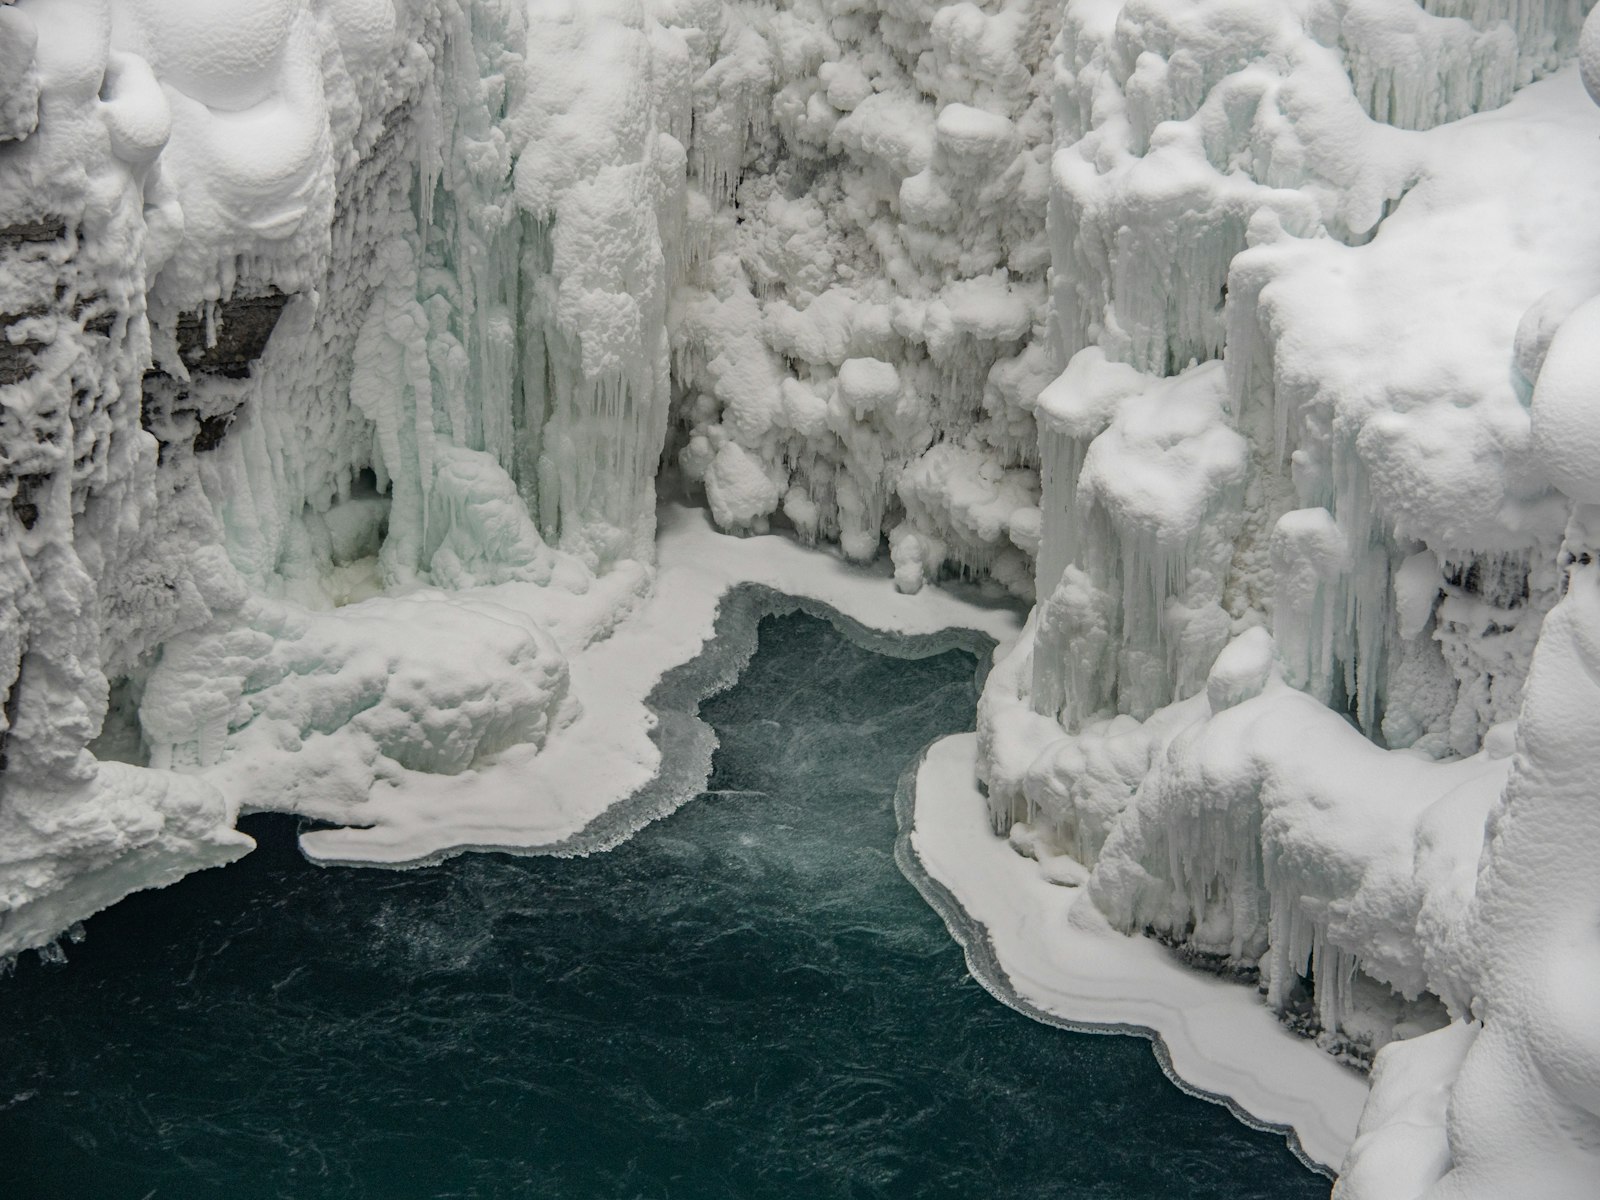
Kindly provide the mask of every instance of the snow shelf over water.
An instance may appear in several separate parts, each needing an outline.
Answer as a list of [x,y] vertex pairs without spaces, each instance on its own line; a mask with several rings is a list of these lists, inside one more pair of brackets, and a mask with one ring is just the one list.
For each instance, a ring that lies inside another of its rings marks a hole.
[[[699,794],[709,770],[715,735],[694,713],[699,701],[730,685],[748,660],[762,615],[798,608],[825,616],[880,652],[918,656],[952,645],[986,654],[1009,649],[1022,629],[1022,611],[1008,598],[989,599],[977,588],[924,589],[910,596],[894,590],[888,566],[863,567],[774,535],[738,539],[716,532],[704,510],[673,503],[661,507],[659,573],[654,591],[608,638],[572,653],[569,663],[575,690],[586,699],[585,712],[540,752],[513,750],[455,776],[415,774],[372,799],[372,825],[303,833],[302,847],[316,862],[410,867],[476,848],[562,856],[604,851]],[[1190,970],[1156,942],[1120,935],[1088,904],[990,830],[987,805],[975,782],[975,737],[967,733],[935,743],[918,765],[915,808],[902,796],[900,864],[966,948],[974,974],[997,996],[1040,1020],[1082,1031],[1157,1034],[1162,1066],[1186,1091],[1225,1103],[1250,1124],[1286,1128],[1310,1165],[1335,1168],[1349,1147],[1367,1090],[1364,1079],[1282,1025],[1247,985]]]
[[[1007,598],[985,603],[977,589],[926,589],[912,596],[895,591],[887,568],[862,567],[775,535],[741,539],[717,533],[702,510],[669,503],[659,512],[659,567],[654,590],[606,639],[567,648],[572,691],[582,701],[582,712],[544,748],[514,747],[479,766],[456,775],[410,773],[376,794],[360,816],[371,826],[312,831],[302,836],[303,849],[316,861],[396,866],[426,862],[465,848],[580,853],[616,844],[640,825],[689,799],[698,788],[711,749],[701,735],[683,762],[664,765],[673,775],[701,772],[683,788],[653,783],[664,768],[650,699],[659,682],[700,655],[717,634],[719,607],[733,592],[754,585],[793,598],[820,602],[866,630],[918,639],[965,628],[1008,646],[1021,630],[1022,612]],[[489,591],[500,604],[544,605],[546,590],[508,585]],[[612,807],[643,792],[645,796],[613,814]],[[317,816],[313,802],[297,809]]]
[[657,743],[704,732],[650,714],[714,631],[718,598],[745,582],[814,598],[887,633],[972,625],[949,596],[906,600],[794,545],[710,541],[703,517],[669,513],[655,570],[656,469],[664,460],[701,486],[722,529],[785,523],[857,560],[887,545],[896,586],[912,593],[955,565],[1039,600],[980,713],[977,765],[997,827],[1132,933],[1150,928],[1238,974],[1257,971],[1272,1007],[1342,1055],[1376,1057],[1376,1094],[1341,1189],[1347,1200],[1591,1200],[1600,1122],[1592,564],[1599,549],[1600,25],[1586,0],[20,0],[0,5],[0,953],[45,944],[75,918],[245,851],[238,811],[286,807],[343,826],[306,837],[322,860],[415,863],[470,846],[600,846],[672,795]]
[[1253,986],[1189,968],[1155,940],[1116,932],[1087,897],[1082,869],[1065,857],[1026,859],[989,828],[986,803],[975,782],[976,736],[963,733],[935,742],[903,784],[903,827],[909,843],[901,864],[964,946],[972,972],[1000,999],[1042,1020],[1078,1030],[1153,1034],[1164,1066],[1187,1091],[1225,1101],[1249,1122],[1290,1128],[1305,1159],[1327,1171],[1338,1167],[1350,1147],[1369,1088],[1362,1076],[1289,1030],[1260,1002]]

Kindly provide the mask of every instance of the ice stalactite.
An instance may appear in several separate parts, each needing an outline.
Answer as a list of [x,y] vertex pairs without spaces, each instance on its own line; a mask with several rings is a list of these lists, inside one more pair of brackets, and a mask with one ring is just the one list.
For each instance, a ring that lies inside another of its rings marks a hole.
[[[1106,708],[1143,718],[1171,700],[1196,693],[1229,634],[1231,622],[1220,606],[1223,579],[1230,559],[1245,468],[1245,443],[1226,421],[1222,372],[1209,363],[1168,380],[1153,379],[1125,365],[1107,362],[1097,347],[1082,352],[1040,399],[1039,412],[1046,469],[1045,537],[1040,558],[1041,617],[1035,659],[1034,701],[1073,730]],[[1047,581],[1043,571],[1062,563],[1059,581]],[[1085,660],[1085,646],[1102,646],[1100,652]]]
[[747,532],[785,521],[807,540],[837,541],[852,559],[871,560],[887,538],[897,581],[909,591],[947,571],[990,576],[1020,594],[1029,595],[1037,527],[1033,403],[1053,364],[1042,337],[1049,52],[1058,6],[1026,0],[988,11],[972,4],[935,5],[911,18],[896,4],[874,3],[854,11],[808,0],[780,11],[734,3],[691,40],[696,78],[689,150],[691,267],[673,317],[678,460],[689,480],[702,483],[719,524]]
[[[1571,74],[1530,86],[1571,54],[1580,8],[1373,3],[1077,6],[1068,11],[1059,49],[1051,207],[1053,334],[1067,367],[1037,403],[1042,484],[1037,606],[1029,635],[991,676],[980,713],[980,763],[997,829],[1019,822],[1013,841],[1078,855],[1095,902],[1123,930],[1151,929],[1200,960],[1262,974],[1269,1001],[1291,1023],[1357,1059],[1446,1019],[1438,994],[1453,999],[1449,932],[1466,908],[1486,810],[1501,780],[1530,655],[1555,592],[1552,561],[1567,507],[1530,440],[1526,395],[1553,330],[1600,275],[1593,240],[1556,234],[1594,173],[1570,149],[1592,135],[1592,118],[1573,107]],[[1540,182],[1543,162],[1574,163],[1557,194]],[[1354,760],[1366,761],[1359,790],[1334,780]]]
[[1559,67],[1575,46],[1585,7],[1579,0],[1434,0],[1414,6],[1355,1],[1339,6],[1337,45],[1344,53],[1356,96],[1372,119],[1405,129],[1426,129],[1504,104],[1518,87]]
[[[230,829],[238,807],[276,786],[349,811],[385,771],[453,772],[510,743],[537,745],[573,713],[561,650],[528,614],[431,593],[380,603],[378,591],[509,583],[548,585],[569,597],[594,583],[589,566],[546,545],[519,492],[536,493],[519,351],[525,308],[524,220],[511,181],[516,109],[525,93],[523,16],[518,5],[269,0],[202,16],[157,0],[112,7],[88,1],[6,9],[6,29],[27,32],[28,57],[4,91],[11,141],[0,161],[0,200],[21,222],[0,230],[8,340],[0,354],[13,530],[6,537],[6,778],[5,950],[28,945],[135,888],[238,856],[249,843]],[[623,553],[648,555],[652,470],[666,421],[664,382],[638,462],[602,490],[634,516]],[[448,661],[427,655],[398,631],[419,618],[460,634]],[[432,704],[420,679],[453,679]],[[577,529],[590,515],[574,509],[555,534]]]
[[626,557],[649,561],[654,528],[654,480],[667,427],[671,391],[666,315],[672,281],[667,272],[683,260],[686,167],[681,96],[689,50],[682,35],[638,7],[619,6],[591,15],[570,5],[536,4],[530,10],[527,92],[511,114],[517,202],[524,216],[524,404],[522,427],[530,441],[519,474],[545,537],[597,567]]
[[[1594,1123],[1578,1003],[1592,979],[1549,976],[1550,944],[1529,905],[1568,915],[1593,847],[1574,797],[1592,563],[1592,446],[1585,393],[1600,256],[1587,214],[1600,181],[1594,115],[1565,71],[1584,5],[1574,0],[1203,0],[1197,3],[645,0],[601,4],[439,0],[257,0],[202,13],[174,0],[26,0],[0,7],[0,450],[0,682],[4,682],[0,953],[34,943],[130,889],[242,853],[230,822],[242,803],[355,821],[384,783],[468,772],[517,745],[534,755],[578,717],[584,672],[566,661],[620,616],[650,575],[658,466],[673,462],[730,532],[786,526],[862,562],[887,551],[902,592],[959,572],[1038,600],[1025,636],[987,678],[978,740],[993,822],[1127,932],[1154,931],[1194,963],[1261,981],[1271,1006],[1334,1053],[1463,1077],[1447,1122],[1438,1089],[1390,1086],[1372,1121],[1378,1147],[1390,1112],[1423,1127],[1440,1196],[1494,1196],[1521,1126],[1494,1127],[1483,1099],[1512,1089],[1546,1128]],[[1551,1195],[1584,1176],[1580,1161],[1529,1134]],[[1549,925],[1586,959],[1585,910]],[[1382,1049],[1474,1012],[1484,1032],[1452,1029]],[[1504,789],[1489,848],[1483,818]]]

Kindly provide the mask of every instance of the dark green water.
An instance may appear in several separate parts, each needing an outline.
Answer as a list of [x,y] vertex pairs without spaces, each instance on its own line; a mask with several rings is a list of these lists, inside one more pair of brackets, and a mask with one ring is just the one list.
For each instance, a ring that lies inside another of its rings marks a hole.
[[297,854],[291,818],[247,821],[262,848],[236,865],[132,898],[94,919],[65,967],[25,960],[0,990],[0,1195],[9,1200],[505,1197],[831,1198],[835,1197],[1324,1200],[1329,1184],[1294,1160],[1281,1137],[1248,1130],[1220,1107],[1183,1095],[1164,1078],[1144,1040],[1067,1033],[1035,1023],[997,1003],[966,975],[960,950],[893,863],[895,779],[929,738],[973,725],[973,658],[957,652],[906,662],[855,648],[823,622],[797,614],[764,622],[759,652],[738,685],[702,707],[723,742],[706,795],[607,854],[571,860],[473,855],[410,873],[312,867]]

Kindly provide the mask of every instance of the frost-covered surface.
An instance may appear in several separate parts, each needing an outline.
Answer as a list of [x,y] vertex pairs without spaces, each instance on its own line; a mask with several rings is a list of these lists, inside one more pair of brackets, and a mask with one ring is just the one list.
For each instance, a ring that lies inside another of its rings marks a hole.
[[[567,661],[573,695],[582,701],[570,724],[542,750],[530,739],[456,775],[422,770],[395,773],[364,807],[329,806],[322,795],[304,793],[298,810],[356,826],[304,833],[301,846],[316,860],[397,865],[429,860],[465,848],[581,851],[603,848],[696,793],[704,773],[685,791],[663,793],[654,809],[606,814],[650,784],[663,770],[661,750],[650,735],[657,720],[649,700],[659,680],[698,656],[713,638],[720,602],[740,585],[759,585],[779,594],[818,601],[867,630],[896,635],[931,635],[946,629],[969,629],[1005,645],[1016,637],[1022,619],[1014,603],[932,588],[910,597],[895,590],[888,570],[862,567],[773,535],[738,539],[714,531],[704,511],[667,504],[662,508],[655,588],[628,619],[601,641],[580,621],[550,620]],[[474,593],[509,611],[550,612],[547,599],[528,585],[506,585]]]
[[[359,804],[394,771],[451,774],[510,744],[537,747],[575,712],[563,651],[547,626],[576,605],[588,630],[604,630],[645,585],[655,498],[651,478],[667,422],[665,380],[624,422],[584,435],[631,447],[625,461],[568,462],[588,480],[583,497],[539,505],[561,473],[538,468],[538,445],[561,420],[522,390],[517,332],[534,306],[522,284],[525,215],[516,198],[511,159],[537,118],[526,84],[526,16],[519,6],[424,0],[264,0],[203,10],[174,0],[48,2],[6,8],[7,56],[0,88],[9,143],[0,144],[0,272],[8,527],[3,545],[5,720],[4,950],[35,944],[129,889],[237,856],[248,844],[230,828],[240,805]],[[505,610],[459,589],[517,582],[549,593],[549,618]]]
[[1038,494],[1032,404],[1052,370],[1043,335],[1048,250],[1044,229],[1050,137],[1049,53],[1061,6],[1048,0],[945,4],[919,0],[801,0],[784,6],[732,3],[695,45],[687,277],[675,301],[673,348],[682,396],[678,460],[690,478],[702,481],[715,519],[725,528],[764,530],[779,517],[805,540],[837,541],[854,560],[871,560],[886,535],[901,588],[912,592],[945,570],[983,571],[1028,597]]
[[[1015,653],[992,672],[980,715],[979,758],[994,826],[1030,855],[1057,862],[1115,928],[1157,935],[1190,962],[1260,983],[1268,1007],[1337,1056],[1383,1065],[1344,1189],[1361,1197],[1509,1195],[1519,1162],[1541,1195],[1592,1192],[1595,1070],[1542,1005],[1592,1005],[1600,980],[1583,965],[1582,934],[1556,946],[1520,898],[1560,843],[1593,863],[1581,817],[1564,824],[1545,771],[1594,772],[1574,741],[1539,755],[1529,663],[1577,658],[1551,641],[1582,619],[1572,609],[1590,550],[1572,505],[1593,499],[1590,296],[1600,289],[1600,234],[1579,212],[1600,187],[1599,117],[1570,65],[1583,10],[1568,4],[1419,8],[1407,3],[1076,4],[1068,7],[1061,47],[1051,219],[1055,334],[1067,367],[1037,402],[1043,471],[1037,609]],[[1553,814],[1519,850],[1502,833],[1519,806]],[[1579,568],[1554,630],[1540,632],[1575,560]],[[1497,1106],[1526,1113],[1548,1136],[1488,1115]],[[1470,1054],[1460,1022],[1486,1022]]]
[[[1120,936],[1085,894],[1083,871],[1075,861],[1038,845],[1011,845],[988,834],[981,800],[972,782],[976,745],[972,735],[957,735],[931,745],[916,773],[909,842],[918,866],[959,905],[959,916],[947,912],[978,976],[1009,1003],[1071,1028],[1119,1027],[1152,1032],[1161,1039],[1164,1065],[1188,1088],[1227,1100],[1251,1121],[1290,1128],[1302,1152],[1314,1163],[1336,1169],[1350,1143],[1368,1091],[1362,1078],[1287,1029],[1246,989],[1229,980],[1189,969],[1152,940]],[[1036,861],[1018,860],[1019,847]]]
[[[1577,1016],[1594,1002],[1589,675],[1600,273],[1598,113],[1574,70],[1583,0],[791,0],[238,0],[21,0],[0,6],[0,684],[0,954],[43,943],[106,902],[248,850],[232,826],[240,807],[292,808],[340,824],[305,840],[319,859],[410,863],[469,846],[551,847],[647,816],[670,728],[651,729],[650,692],[712,637],[718,599],[746,581],[825,601],[871,628],[912,633],[975,623],[1010,643],[1010,609],[976,609],[927,584],[965,572],[1038,604],[986,687],[974,759],[1001,844],[963,833],[987,867],[962,902],[1062,902],[1028,858],[1073,890],[1075,919],[1158,936],[1188,962],[1262,987],[1257,1023],[1279,1020],[1378,1080],[1343,1186],[1350,1196],[1496,1197],[1524,1179],[1551,1196],[1581,1195],[1594,1174],[1599,1068]],[[1218,1087],[1300,1126],[1266,1056]],[[1072,995],[1078,942],[1010,946],[1013,982],[1046,954],[1053,996]],[[657,524],[656,476],[666,460],[706,504]],[[1306,1138],[1328,1162],[1352,1129],[1345,1110]],[[1246,1050],[1214,1042],[1191,1068],[1209,1081]]]
[[[1038,526],[1030,406],[1049,369],[1041,342],[1051,5],[844,5],[467,3],[456,0],[257,0],[204,13],[179,0],[24,2],[5,8],[0,130],[7,530],[4,573],[7,784],[12,910],[40,901],[104,858],[138,879],[137,855],[183,853],[195,867],[238,854],[232,816],[242,804],[345,810],[415,774],[443,781],[514,745],[531,756],[585,709],[569,660],[633,609],[652,584],[656,473],[665,447],[698,480],[720,525],[752,531],[782,502],[803,539],[837,541],[857,561],[881,556],[887,534],[896,583],[908,593],[948,566],[990,574],[1026,595]],[[37,865],[67,798],[90,824],[60,863]],[[139,771],[179,772],[189,783],[128,783]],[[3,941],[0,950],[38,941],[49,920]],[[517,593],[510,614],[483,587]]]

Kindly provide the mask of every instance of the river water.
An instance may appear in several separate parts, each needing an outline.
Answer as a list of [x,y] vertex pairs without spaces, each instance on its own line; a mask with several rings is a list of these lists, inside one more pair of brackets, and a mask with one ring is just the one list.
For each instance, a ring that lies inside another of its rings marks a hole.
[[294,818],[248,818],[261,847],[239,863],[132,897],[92,920],[64,966],[27,957],[0,989],[0,1195],[15,1200],[518,1197],[603,1198],[1060,1198],[1064,1200],[1325,1200],[1329,1183],[1294,1159],[1281,1136],[1249,1130],[1221,1107],[1184,1095],[1163,1076],[1145,1040],[1071,1033],[1038,1024],[996,1002],[967,975],[961,951],[893,862],[895,781],[927,740],[974,724],[974,658],[958,650],[910,661],[856,647],[824,621],[795,613],[762,621],[758,651],[736,686],[701,706],[721,742],[705,794],[607,853],[568,859],[475,854],[407,872],[312,867],[296,852]]

